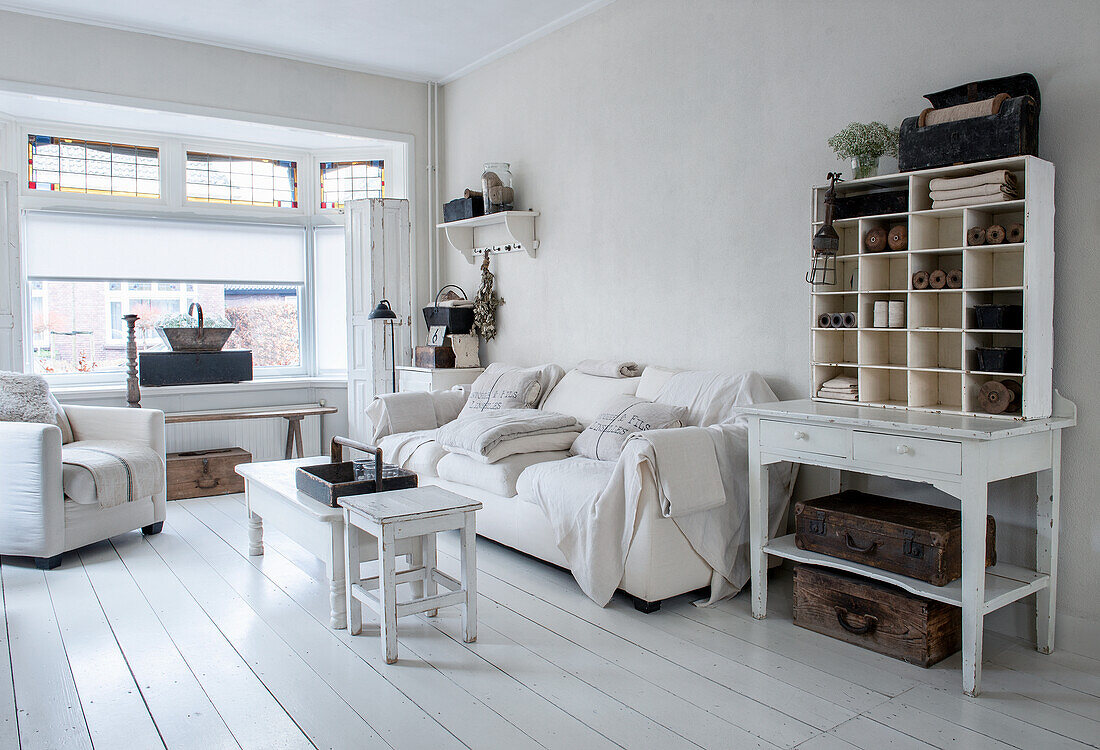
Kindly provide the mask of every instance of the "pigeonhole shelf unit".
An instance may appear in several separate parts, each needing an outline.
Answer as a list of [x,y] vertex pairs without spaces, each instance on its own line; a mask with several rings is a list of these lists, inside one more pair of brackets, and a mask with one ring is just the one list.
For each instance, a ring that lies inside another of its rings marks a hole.
[[[1050,417],[1052,405],[1054,237],[1054,165],[1031,155],[977,163],[874,177],[837,183],[837,198],[879,191],[908,190],[907,211],[834,220],[840,238],[836,284],[811,287],[811,379],[814,400],[831,401],[817,395],[823,383],[841,374],[858,379],[858,401],[843,403],[1021,419]],[[932,209],[929,186],[931,179],[964,177],[1004,169],[1016,177],[1018,199],[961,207]],[[1023,396],[1011,411],[992,416],[980,406],[979,391],[990,380],[1014,382]],[[998,329],[979,328],[975,307],[982,305],[1023,305],[1022,326]],[[967,231],[973,227],[1008,226],[1023,225],[1021,241],[967,245]],[[904,225],[908,239],[906,249],[873,251],[866,248],[866,233],[877,227],[887,231]],[[1000,349],[1023,353],[1018,366],[1002,373],[982,370],[977,350]],[[873,312],[877,301],[904,301],[904,328],[874,327]],[[961,270],[963,283],[957,288],[913,288],[914,273]],[[858,326],[844,329],[819,327],[821,313],[855,312]],[[823,225],[825,185],[814,188],[811,236]]]

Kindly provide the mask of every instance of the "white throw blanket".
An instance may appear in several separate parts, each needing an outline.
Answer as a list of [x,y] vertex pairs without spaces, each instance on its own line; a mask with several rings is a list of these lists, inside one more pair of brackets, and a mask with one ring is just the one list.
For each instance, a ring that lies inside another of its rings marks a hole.
[[[626,443],[622,455],[609,472],[609,463],[578,458],[533,466],[520,477],[520,494],[528,494],[543,509],[556,533],[556,540],[582,590],[597,603],[605,606],[620,584],[635,531],[639,509],[646,503],[657,503],[682,532],[695,551],[713,568],[708,605],[737,593],[749,579],[747,420],[733,412],[733,406],[776,400],[764,379],[754,372],[735,376],[695,372],[677,374],[664,387],[656,400],[687,406],[703,422],[708,415],[723,415],[725,421],[690,431],[684,442],[700,451],[705,436],[716,461],[724,502],[718,504],[711,488],[704,491],[710,496],[702,503],[681,493],[673,482],[704,482],[710,488],[714,478],[684,479],[691,471],[713,472],[708,459],[689,456],[690,466],[675,466],[677,451],[669,444],[685,429],[662,431],[669,434],[657,437],[658,448],[644,433]],[[774,537],[785,516],[793,481],[790,464],[772,464],[769,474],[769,533]]]
[[645,431],[633,434],[628,439],[628,444],[642,443],[636,447],[639,471],[648,472],[656,489],[663,517],[681,517],[716,508],[727,503],[713,439],[707,428],[690,427]]
[[636,362],[630,361],[621,362],[617,361],[603,361],[590,359],[579,362],[576,369],[584,373],[596,376],[616,378],[631,378],[640,376],[642,372],[641,368]]
[[98,441],[82,441],[67,445],[63,454],[63,464],[84,468],[91,474],[95,483],[96,495],[101,508],[108,508],[154,495],[162,490],[165,480],[165,467],[161,456],[147,446],[125,441],[102,440]]
[[575,417],[534,409],[504,409],[477,413],[462,417],[440,427],[435,433],[435,439],[450,452],[459,453],[489,463],[514,454],[568,449],[582,429]]
[[383,436],[377,440],[376,445],[383,451],[383,461],[404,468],[408,468],[408,463],[416,451],[422,446],[435,440],[436,430],[432,429]]

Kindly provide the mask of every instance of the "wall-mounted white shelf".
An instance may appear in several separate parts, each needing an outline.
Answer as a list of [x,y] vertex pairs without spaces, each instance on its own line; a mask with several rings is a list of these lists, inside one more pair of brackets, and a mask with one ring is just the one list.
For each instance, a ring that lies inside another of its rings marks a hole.
[[474,255],[525,252],[533,258],[540,244],[535,235],[535,219],[540,212],[530,211],[506,211],[455,221],[437,224],[437,228],[444,228],[449,245],[464,255],[469,263],[474,263]]

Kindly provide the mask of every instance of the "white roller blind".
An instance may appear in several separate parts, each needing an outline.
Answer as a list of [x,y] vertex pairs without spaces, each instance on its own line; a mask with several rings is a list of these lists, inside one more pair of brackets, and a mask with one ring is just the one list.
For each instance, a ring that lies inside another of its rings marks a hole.
[[305,231],[303,227],[257,224],[122,217],[39,211],[31,211],[25,215],[25,260],[28,276],[63,279],[123,279],[137,281],[171,280],[230,283],[305,283]]

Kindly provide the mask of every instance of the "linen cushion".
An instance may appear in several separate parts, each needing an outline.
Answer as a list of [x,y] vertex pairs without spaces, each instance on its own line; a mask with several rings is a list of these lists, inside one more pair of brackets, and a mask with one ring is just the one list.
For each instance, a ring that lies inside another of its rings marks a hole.
[[640,378],[614,378],[595,376],[574,369],[565,374],[549,394],[541,406],[542,410],[565,414],[576,418],[583,426],[587,426],[597,418],[606,404],[615,397],[621,395],[633,395],[640,382]]
[[57,423],[62,433],[62,444],[69,444],[75,440],[73,430],[62,405],[51,392],[49,395],[50,401],[56,410],[57,414]]
[[609,403],[596,419],[575,440],[571,450],[572,454],[598,460],[614,461],[619,458],[625,442],[630,435],[639,431],[681,427],[686,410],[681,407],[650,402],[633,396],[619,396]]
[[545,451],[512,455],[490,464],[457,453],[448,453],[438,463],[438,474],[440,478],[484,490],[503,497],[514,497],[517,493],[517,480],[524,470],[535,464],[566,459],[570,454],[566,451]]
[[0,372],[0,421],[48,424],[58,424],[57,410],[51,402],[48,384],[41,376],[11,372]]
[[679,371],[650,365],[646,367],[642,373],[635,396],[648,400],[654,401],[664,384]]
[[535,408],[544,392],[544,381],[548,379],[547,366],[522,368],[496,363],[489,365],[471,386],[468,400],[459,414],[459,418],[472,414],[501,409]]

